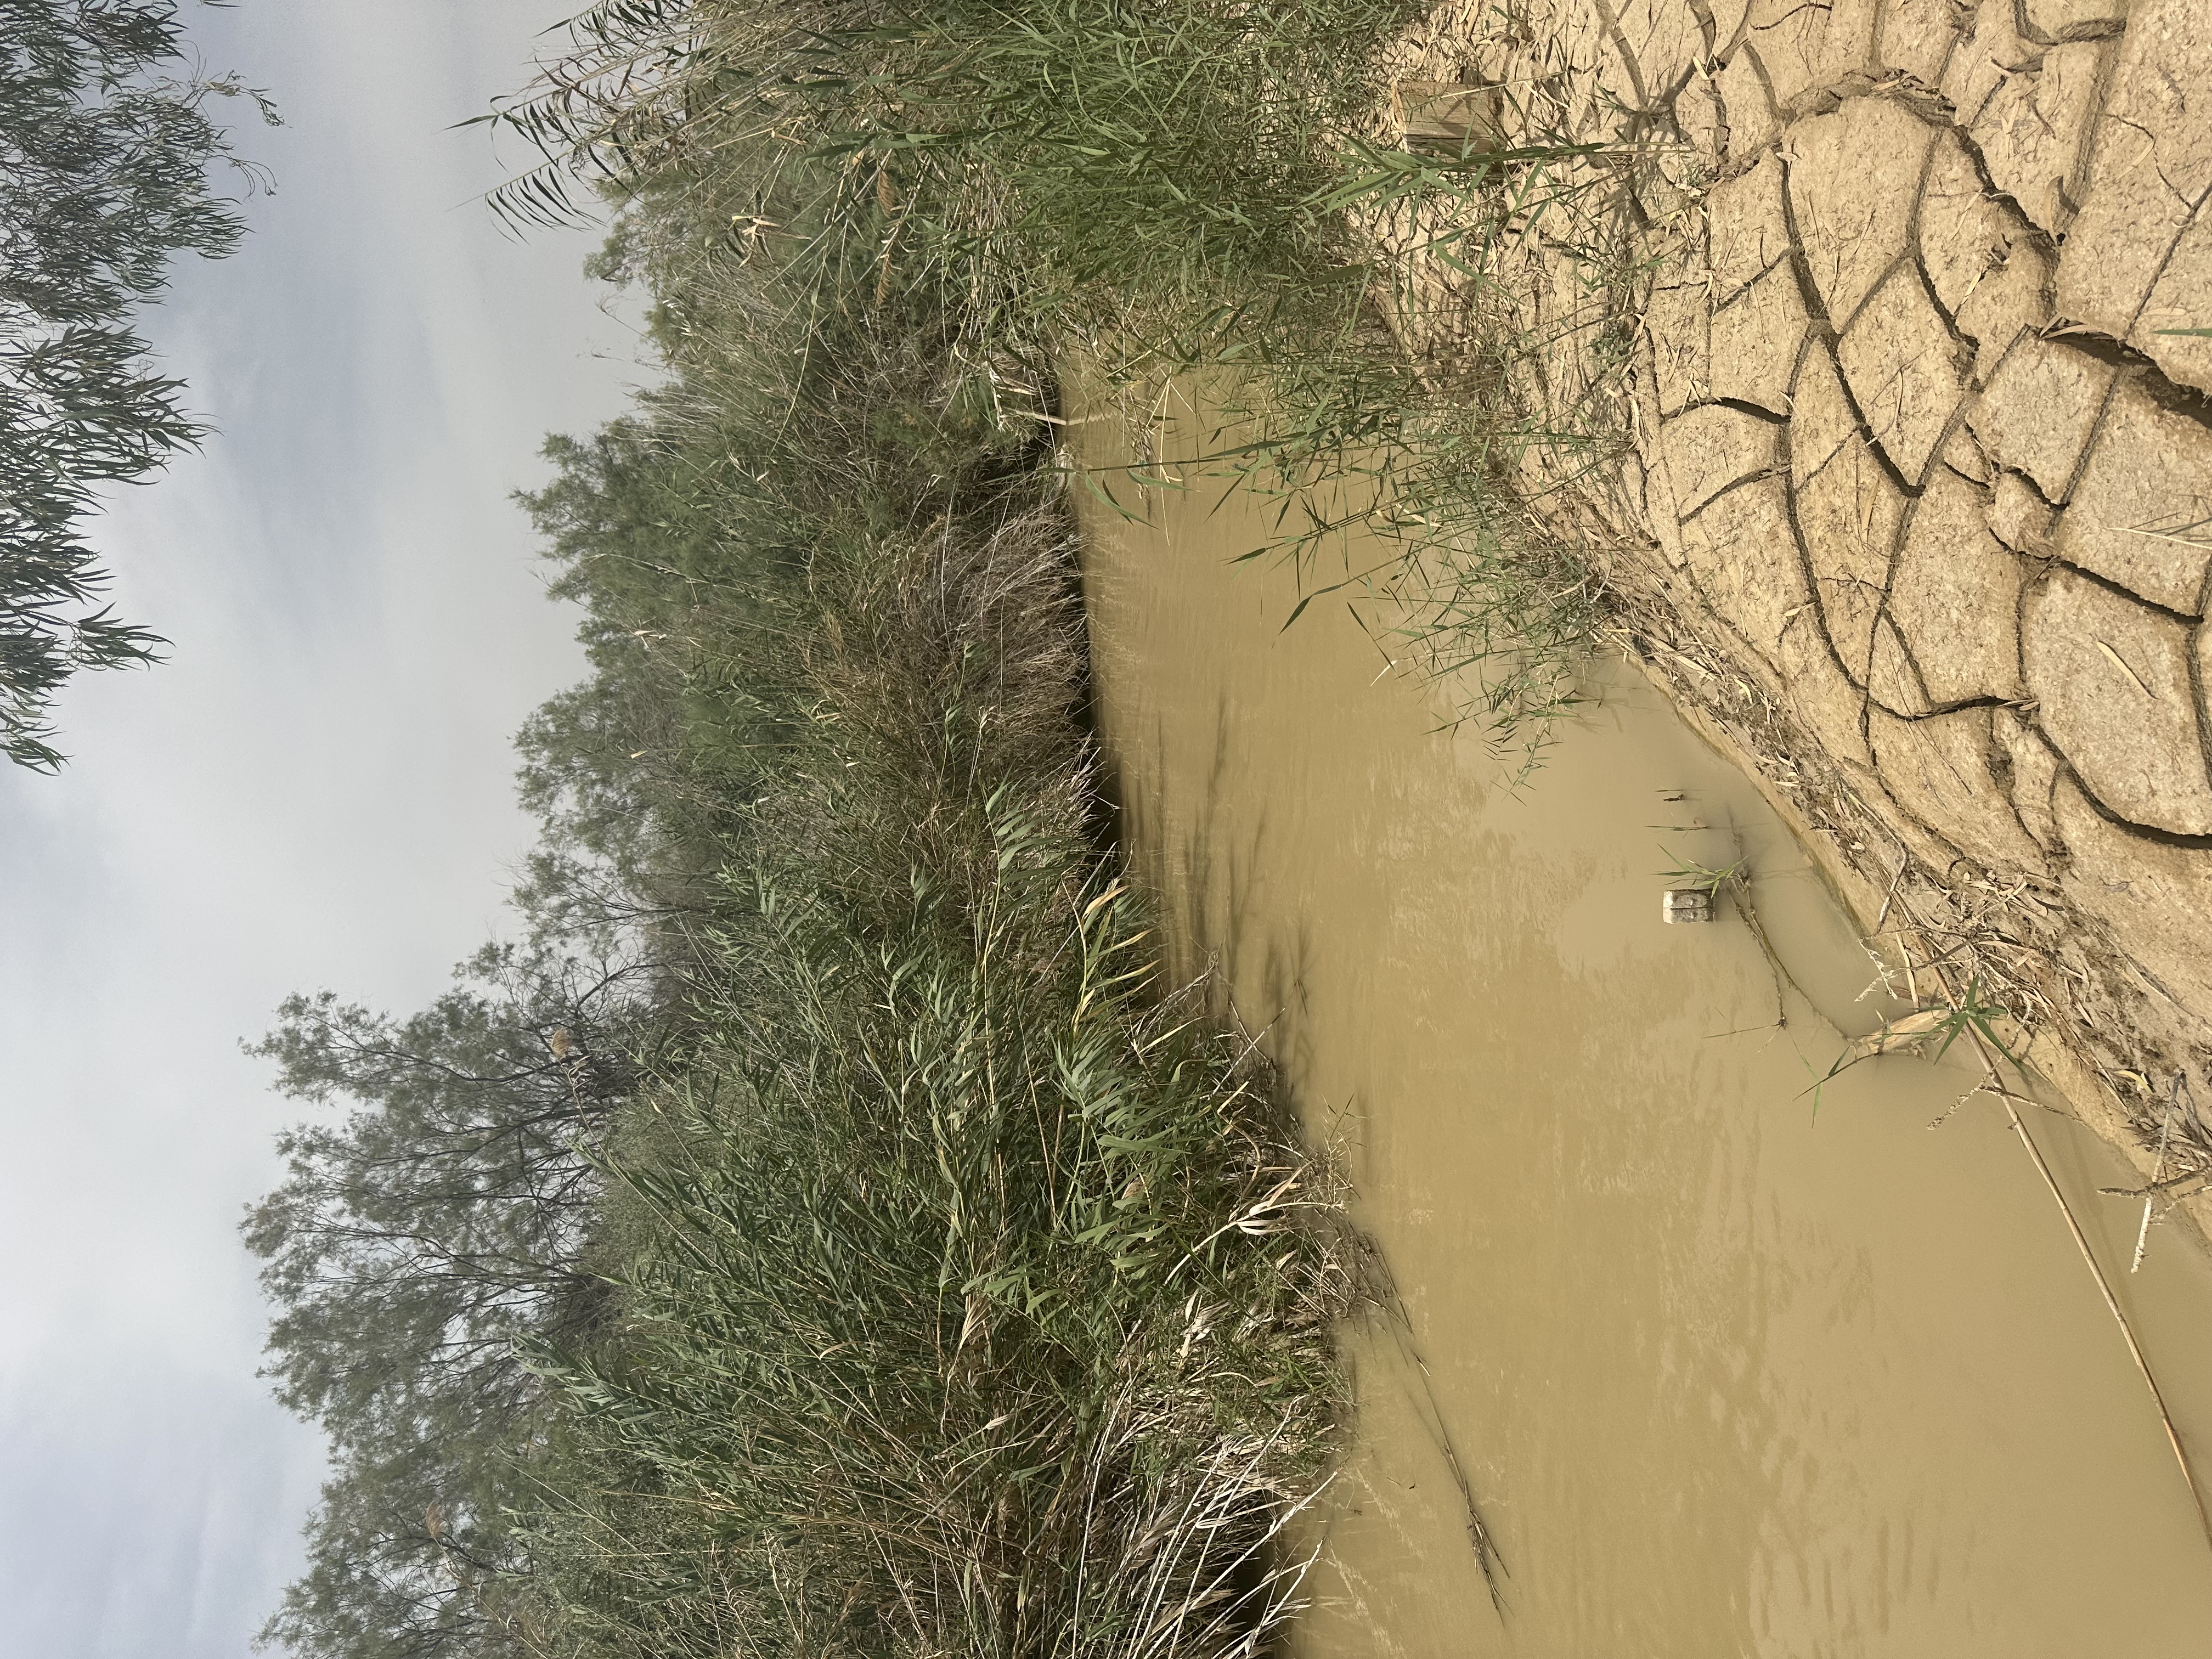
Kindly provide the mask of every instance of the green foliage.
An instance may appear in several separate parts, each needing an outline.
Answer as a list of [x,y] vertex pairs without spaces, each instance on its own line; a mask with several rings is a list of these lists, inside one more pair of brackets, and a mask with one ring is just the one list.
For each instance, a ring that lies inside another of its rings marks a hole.
[[179,404],[180,381],[160,373],[131,322],[137,307],[158,296],[172,258],[185,252],[215,258],[233,250],[244,228],[234,204],[215,192],[211,173],[231,157],[224,134],[207,113],[209,100],[246,92],[235,80],[171,77],[186,55],[174,0],[0,0],[0,750],[16,763],[48,770],[61,763],[48,714],[53,698],[74,671],[153,661],[160,641],[95,604],[106,579],[81,529],[104,486],[142,481],[203,434]]
[[1725,890],[1744,893],[1747,889],[1750,878],[1749,858],[1741,855],[1723,866],[1715,867],[1668,852],[1673,862],[1662,874],[1672,887],[1701,889],[1710,896],[1717,898]]
[[401,1441],[345,1454],[307,1529],[307,1568],[261,1633],[260,1644],[301,1655],[345,1655],[349,1659],[417,1659],[427,1655],[465,1654],[483,1659],[524,1653],[487,1595],[487,1588],[528,1567],[505,1517],[518,1497],[511,1446],[495,1451],[447,1419],[439,1400],[420,1411],[416,1432]]
[[1042,0],[1009,8],[958,0],[833,0],[828,4],[610,3],[583,11],[570,27],[575,51],[534,97],[509,103],[495,116],[546,151],[549,163],[504,191],[501,203],[520,219],[556,219],[574,212],[571,180],[608,178],[620,188],[773,175],[798,156],[821,192],[805,228],[819,240],[814,256],[854,289],[889,270],[888,291],[945,283],[1000,331],[1075,301],[1094,313],[1120,296],[1248,304],[1255,290],[1289,291],[1344,251],[1341,227],[1327,206],[1344,170],[1326,140],[1378,91],[1377,51],[1410,10],[1396,0],[1285,0],[1255,6],[1196,0],[1140,9],[1122,0]]
[[270,1329],[268,1371],[283,1401],[325,1428],[337,1467],[311,1529],[313,1566],[270,1628],[298,1650],[362,1655],[417,1651],[433,1631],[481,1636],[485,1624],[466,1578],[512,1566],[504,1511],[516,1497],[512,1460],[539,1430],[538,1389],[517,1344],[584,1340],[611,1315],[607,1288],[586,1261],[597,1187],[588,1162],[613,1110],[669,1040],[653,1000],[650,964],[543,948],[489,947],[462,967],[455,990],[404,1022],[321,996],[290,998],[257,1052],[277,1063],[280,1089],[310,1106],[347,1105],[343,1119],[300,1125],[280,1139],[287,1178],[250,1212],[244,1233],[280,1313]]
[[1974,976],[1963,993],[1937,1006],[1919,1009],[1894,1019],[1886,1018],[1876,1031],[1848,1042],[1826,1070],[1808,1088],[1816,1116],[1824,1087],[1847,1069],[1881,1055],[1936,1042],[1931,1059],[1941,1061],[1961,1036],[1969,1037],[1994,1079],[1996,1057],[2001,1057],[2018,1069],[2021,1063],[2000,1031],[1999,1022],[2009,1022],[2014,1017],[2000,1004],[1984,999],[1978,976]]
[[386,1395],[395,1381],[453,1392],[494,1422],[512,1412],[520,1392],[510,1346],[515,1332],[556,1328],[578,1316],[573,1300],[590,1301],[591,1283],[578,1265],[593,1190],[586,1160],[613,1105],[634,1091],[641,1054],[653,1038],[637,967],[490,946],[465,965],[461,986],[404,1023],[321,995],[289,999],[276,1030],[253,1051],[277,1062],[281,1091],[309,1104],[356,1103],[343,1121],[300,1126],[279,1140],[288,1176],[252,1213],[247,1245],[265,1261],[264,1285],[287,1311],[272,1329],[270,1349],[285,1403],[324,1420],[338,1443],[375,1439],[410,1407]]

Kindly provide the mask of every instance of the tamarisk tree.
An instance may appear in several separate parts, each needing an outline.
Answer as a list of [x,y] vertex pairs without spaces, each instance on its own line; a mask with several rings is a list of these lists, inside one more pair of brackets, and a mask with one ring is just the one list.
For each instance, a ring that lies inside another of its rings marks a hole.
[[424,1011],[401,1020],[322,994],[288,999],[276,1029],[252,1051],[277,1063],[279,1089],[318,1113],[280,1138],[285,1178],[247,1214],[244,1234],[275,1308],[266,1368],[282,1402],[326,1431],[335,1469],[308,1529],[310,1565],[264,1634],[305,1659],[390,1659],[498,1650],[483,1589],[514,1565],[502,1510],[514,1498],[512,1455],[532,1438],[539,1389],[528,1351],[580,1343],[606,1313],[608,1283],[592,1270],[586,1245],[598,1176],[592,1161],[615,1106],[632,1094],[659,1048],[648,967],[630,957],[592,957],[542,945],[490,945],[459,967],[455,988]]
[[235,165],[223,131],[209,116],[210,100],[246,94],[274,122],[268,104],[234,79],[170,74],[186,62],[177,0],[0,0],[0,752],[18,764],[52,770],[63,758],[52,744],[52,702],[74,671],[150,662],[162,641],[98,602],[107,580],[82,528],[103,486],[143,481],[204,434],[179,403],[183,383],[160,372],[131,321],[138,307],[160,296],[175,255],[224,256],[244,231],[236,203],[216,192],[216,174]]

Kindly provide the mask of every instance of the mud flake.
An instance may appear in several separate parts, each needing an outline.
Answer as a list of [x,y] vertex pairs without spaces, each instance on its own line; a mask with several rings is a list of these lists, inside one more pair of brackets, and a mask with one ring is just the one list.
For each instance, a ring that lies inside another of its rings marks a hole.
[[[2203,0],[2145,0],[2132,13],[2112,69],[2109,95],[2096,126],[2080,191],[2081,212],[2072,224],[2057,272],[2057,306],[2061,314],[2151,350],[2183,343],[2137,335],[2138,323],[2184,229],[2212,188],[2212,30],[2205,27]],[[2201,272],[2206,250],[2193,252],[2192,264]]]
[[2073,779],[2061,774],[2053,789],[2054,822],[2071,856],[2063,888],[2082,908],[2112,926],[2132,955],[2175,995],[2199,1008],[2212,1006],[2212,952],[2205,949],[2205,918],[2212,914],[2212,850],[2175,846],[2133,834],[2101,816]]
[[2014,708],[2000,707],[1990,710],[1992,737],[2008,760],[2009,801],[2024,830],[2046,854],[2063,859],[2066,849],[2056,822],[2052,795],[2059,771],[2058,757],[2037,730]]
[[1874,623],[1881,611],[1892,555],[1905,501],[1864,437],[1853,428],[1832,456],[1795,489],[1796,520],[1824,622],[1843,665],[1856,684],[1865,684],[1871,666]]
[[1754,0],[1747,14],[1748,39],[1758,52],[1776,102],[1785,109],[1806,95],[1866,66],[1871,52],[1875,18],[1875,0]]
[[1660,415],[1669,418],[1690,404],[1711,398],[1707,345],[1709,302],[1704,284],[1685,283],[1655,289],[1644,313],[1644,326],[1651,348],[1654,382]]
[[2014,247],[2033,239],[2033,228],[2016,211],[1989,193],[1971,150],[1955,129],[1941,132],[1936,140],[1921,202],[1917,232],[1920,251],[1931,284],[1942,306],[1955,313],[1990,270],[2002,264]]
[[1853,686],[1863,691],[1870,685],[1875,660],[1875,627],[1881,619],[1882,594],[1879,589],[1854,579],[1831,575],[1820,579],[1814,585],[1820,621],[1841,665]]
[[1829,642],[1809,607],[1790,618],[1783,628],[1778,654],[1779,666],[1792,710],[1811,729],[1823,752],[1854,780],[1875,781],[1862,724],[1865,702],[1858,689],[1842,673]]
[[2208,564],[2212,562],[2212,433],[2203,423],[2160,405],[2137,375],[2119,381],[2054,540],[2060,556],[2168,610],[2200,615]]
[[1816,342],[1805,351],[1797,380],[1792,390],[1793,417],[1788,428],[1792,487],[1801,489],[1840,453],[1846,441],[1857,430],[1856,418],[1844,390],[1841,373],[1826,343]]
[[2197,206],[2191,222],[2176,240],[2172,252],[2144,306],[2130,341],[2152,358],[2170,379],[2203,391],[2212,392],[2212,338],[2160,333],[2161,330],[2212,326],[2212,198]]
[[1838,354],[1844,375],[1875,441],[1907,480],[1918,481],[1967,388],[1968,355],[1948,329],[1915,267],[1909,264],[1899,265],[1865,304],[1838,343]]
[[1920,205],[1917,234],[1922,261],[1939,303],[1950,313],[1960,331],[1977,343],[1976,376],[1984,380],[2024,329],[2042,327],[2051,319],[2048,295],[2053,269],[2033,226],[2007,203],[1988,193],[1972,155],[1956,131],[1945,131],[1937,138]]
[[1996,476],[1987,514],[1987,524],[1991,533],[2007,547],[2037,557],[2048,555],[2046,539],[2055,520],[2056,512],[2021,474],[2005,470]]
[[2039,702],[2040,725],[2094,796],[2118,816],[2153,829],[2191,835],[2212,834],[2212,776],[2208,776],[2191,679],[2189,627],[2062,567],[2031,586],[2023,609],[2022,646],[2027,689]]
[[1992,483],[1995,470],[1969,428],[1961,423],[1952,428],[1940,453],[1939,459],[1942,466],[1963,478],[1985,489]]
[[1717,57],[1726,55],[1735,45],[1741,33],[1749,7],[1749,0],[1710,0],[1709,9],[1714,22],[1714,52]]
[[[1867,96],[1849,100],[1834,113],[1808,118],[1792,125],[1783,143],[1796,235],[1812,281],[1832,323],[1841,329],[1906,249],[1914,190],[1935,131],[1895,100]],[[1871,157],[1884,158],[1880,168],[1869,165]]]
[[1994,461],[2027,474],[2049,501],[2063,502],[2075,465],[2087,443],[2116,371],[2096,359],[2059,343],[2031,336],[2019,339],[2000,364],[1967,422]]
[[1702,31],[1687,0],[1626,0],[1615,12],[1619,32],[1636,64],[1648,106],[1659,105],[1683,79],[1705,51]]
[[2191,646],[2194,689],[2197,706],[2197,712],[2200,731],[2205,734],[2208,767],[2212,767],[2212,621],[2200,621],[2192,631]]
[[2100,24],[2123,26],[2129,10],[2129,0],[2024,0],[2022,8],[2027,28],[2032,34],[2052,40],[2059,40],[2069,30]]
[[2041,48],[2018,34],[2014,0],[1983,0],[1973,13],[1972,25],[1950,57],[1939,88],[1954,106],[1959,125],[1971,128],[1981,116],[1992,97],[2014,76],[2033,74],[2039,64]]
[[1872,625],[1870,659],[1867,675],[1867,690],[1871,703],[1897,716],[1917,717],[1929,714],[1936,708],[1921,674],[1893,617],[1885,611],[1875,617]]
[[1790,250],[1784,207],[1784,170],[1780,160],[1770,153],[1746,173],[1715,185],[1706,198],[1707,255],[1716,302],[1725,303],[1776,264]]
[[2050,233],[2063,233],[2072,216],[2066,189],[2077,167],[2094,112],[2100,69],[2111,49],[2106,42],[2058,46],[2045,52],[2036,70],[2006,75],[1972,121],[1968,132],[1980,148],[1992,182],[2015,201],[2031,221]]
[[1758,473],[1776,469],[1778,463],[1775,425],[1741,410],[1709,404],[1686,411],[1662,425],[1658,453],[1678,518],[1686,521],[1730,484]]
[[1713,398],[1740,400],[1786,416],[1790,411],[1790,387],[1808,319],[1794,272],[1784,264],[1775,267],[1737,297],[1711,313],[1709,382]]
[[1709,170],[1718,165],[1728,147],[1727,115],[1717,87],[1710,77],[1701,73],[1692,76],[1676,102],[1675,120],[1701,166]]
[[1889,614],[1909,646],[1929,696],[1938,705],[2020,696],[2017,606],[2025,574],[2020,560],[1988,530],[1985,493],[1947,470],[1939,470],[1913,514],[1889,581]]
[[2016,245],[2001,264],[1987,270],[1956,312],[1954,320],[1959,332],[1975,343],[1973,374],[1976,381],[1986,383],[2007,353],[2024,335],[2046,327],[2053,319],[2050,295],[2054,262],[2035,245]]
[[1871,57],[1875,73],[1903,72],[1931,87],[1937,85],[1958,33],[1950,0],[1881,0]]
[[1680,548],[1685,562],[1708,604],[1768,665],[1780,666],[1779,639],[1793,611],[1803,610],[1808,599],[1789,523],[1784,485],[1780,478],[1770,477],[1727,492],[1681,526]]
[[1978,708],[1910,720],[1897,719],[1878,709],[1869,713],[1869,732],[1876,772],[1893,799],[1978,865],[2045,870],[2047,860],[2011,808],[1990,762],[1994,740],[1990,710]]
[[1729,127],[1728,154],[1741,161],[1770,147],[1781,132],[1781,124],[1753,51],[1739,47],[1715,76],[1713,82],[1725,109]]

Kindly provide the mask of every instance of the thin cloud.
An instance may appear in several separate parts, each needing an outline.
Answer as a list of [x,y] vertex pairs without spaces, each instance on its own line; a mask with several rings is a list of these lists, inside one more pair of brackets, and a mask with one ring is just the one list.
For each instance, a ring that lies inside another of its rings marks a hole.
[[533,453],[544,431],[586,429],[615,412],[634,380],[633,336],[602,315],[577,271],[588,237],[511,241],[471,202],[494,178],[481,133],[447,130],[516,81],[535,33],[562,14],[553,3],[194,9],[204,58],[271,90],[289,125],[244,137],[280,181],[238,256],[185,271],[149,330],[220,434],[152,489],[124,492],[99,530],[121,611],[175,641],[174,660],[152,672],[82,678],[61,709],[71,766],[58,779],[0,774],[0,1128],[9,1151],[0,1169],[0,1590],[13,1650],[94,1659],[234,1659],[299,1565],[297,1532],[321,1474],[319,1442],[282,1413],[254,1378],[264,1313],[234,1229],[242,1206],[276,1180],[271,1136],[298,1109],[269,1096],[264,1067],[238,1052],[288,990],[324,986],[403,1009],[420,1006],[498,921],[505,875],[531,833],[512,801],[510,734],[530,708],[580,672],[572,619],[543,601],[527,526],[506,496],[543,476]]

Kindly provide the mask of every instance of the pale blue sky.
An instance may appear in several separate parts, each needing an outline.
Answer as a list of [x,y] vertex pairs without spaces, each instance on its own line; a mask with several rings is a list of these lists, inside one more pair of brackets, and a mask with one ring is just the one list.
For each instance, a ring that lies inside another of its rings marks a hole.
[[322,1473],[318,1443],[277,1411],[254,1376],[264,1314],[234,1230],[243,1206],[274,1180],[271,1136],[293,1109],[267,1093],[265,1067],[238,1052],[288,990],[323,987],[405,1009],[437,994],[450,965],[500,926],[502,895],[531,831],[513,805],[510,736],[529,708],[580,672],[571,618],[543,600],[526,525],[507,493],[541,479],[540,436],[603,421],[641,377],[634,338],[578,274],[588,235],[508,240],[473,198],[499,175],[483,130],[447,130],[520,82],[535,32],[570,9],[555,0],[243,0],[235,10],[188,9],[205,61],[270,89],[289,125],[239,136],[278,178],[235,258],[184,271],[149,329],[221,433],[152,488],[126,491],[100,530],[124,613],[176,642],[168,665],[82,681],[64,704],[64,775],[0,777],[0,1659],[234,1659],[297,1566],[298,1531]]

